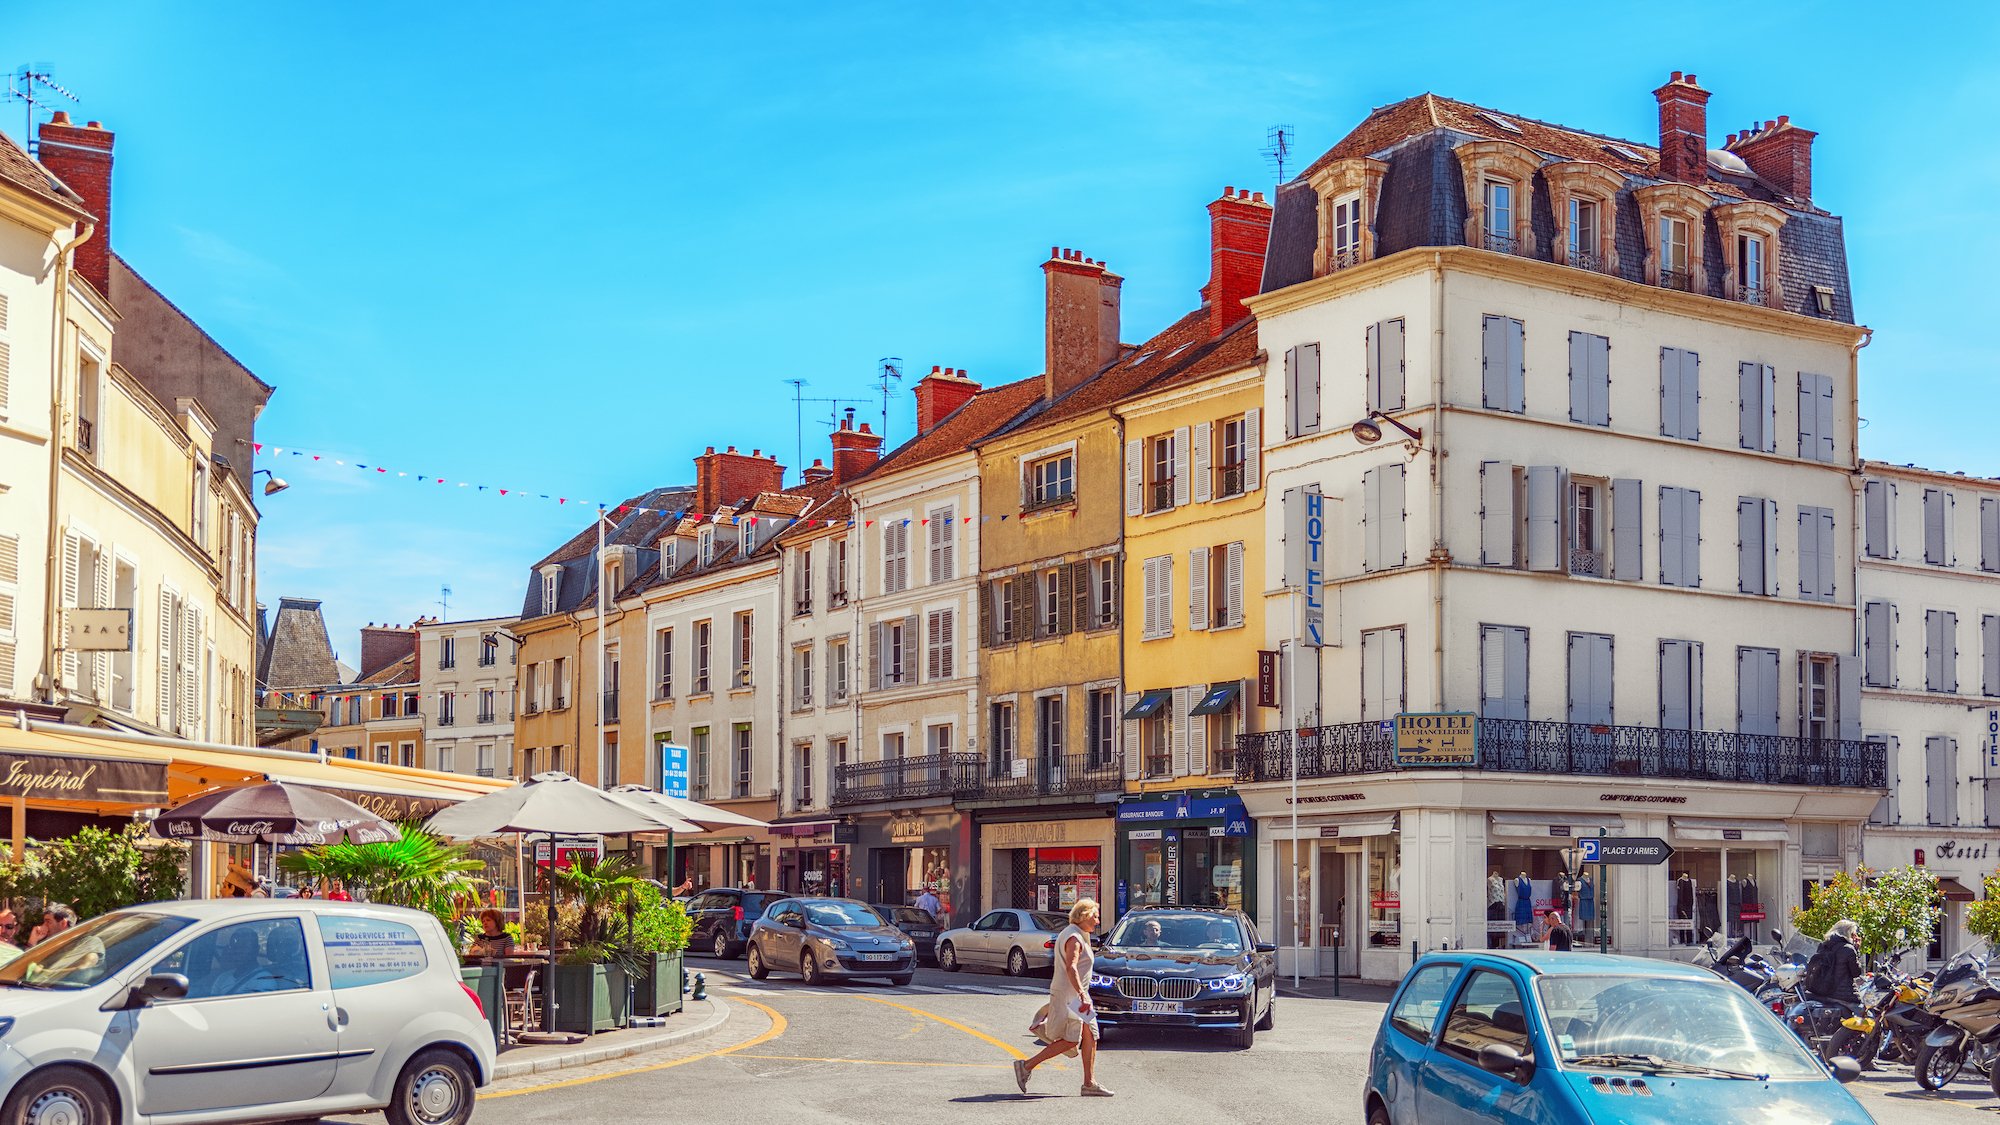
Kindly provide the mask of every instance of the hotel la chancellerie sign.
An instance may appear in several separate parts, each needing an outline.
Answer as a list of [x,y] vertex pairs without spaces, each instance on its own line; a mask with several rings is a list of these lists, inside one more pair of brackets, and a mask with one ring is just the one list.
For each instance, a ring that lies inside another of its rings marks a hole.
[[1430,767],[1476,766],[1478,762],[1477,719],[1473,713],[1402,713],[1394,718],[1397,766]]

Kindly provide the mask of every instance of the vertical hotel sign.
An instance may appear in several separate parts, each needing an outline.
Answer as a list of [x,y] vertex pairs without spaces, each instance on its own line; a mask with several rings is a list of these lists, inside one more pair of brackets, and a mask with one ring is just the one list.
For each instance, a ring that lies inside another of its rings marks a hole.
[[1324,579],[1325,571],[1325,501],[1317,484],[1310,484],[1285,492],[1286,535],[1286,584],[1304,595],[1301,638],[1306,645],[1316,648],[1324,647],[1325,617]]

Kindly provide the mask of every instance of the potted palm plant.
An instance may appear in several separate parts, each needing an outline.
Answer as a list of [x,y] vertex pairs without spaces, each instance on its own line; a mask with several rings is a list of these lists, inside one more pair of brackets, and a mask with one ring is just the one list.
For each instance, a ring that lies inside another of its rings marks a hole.
[[621,940],[623,912],[629,897],[643,881],[639,867],[627,856],[618,855],[601,858],[583,855],[568,867],[555,871],[555,883],[570,894],[577,911],[569,949],[559,955],[554,982],[557,1030],[591,1033],[621,1026],[626,1022],[628,986],[631,976],[639,967],[628,945]]

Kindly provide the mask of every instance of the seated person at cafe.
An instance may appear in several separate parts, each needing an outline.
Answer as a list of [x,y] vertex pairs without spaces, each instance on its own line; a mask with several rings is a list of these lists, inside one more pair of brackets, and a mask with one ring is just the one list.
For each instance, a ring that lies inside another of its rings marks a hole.
[[514,952],[514,939],[505,930],[504,917],[498,909],[487,908],[479,912],[480,933],[471,946],[469,951],[472,956],[485,957],[502,957]]

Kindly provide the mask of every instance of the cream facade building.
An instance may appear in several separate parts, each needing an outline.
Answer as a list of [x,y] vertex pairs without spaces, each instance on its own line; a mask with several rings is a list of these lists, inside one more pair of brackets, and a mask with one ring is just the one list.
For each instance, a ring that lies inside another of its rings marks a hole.
[[518,645],[510,632],[514,617],[420,623],[416,670],[426,731],[428,769],[487,777],[511,777]]

